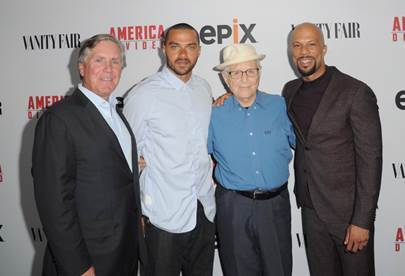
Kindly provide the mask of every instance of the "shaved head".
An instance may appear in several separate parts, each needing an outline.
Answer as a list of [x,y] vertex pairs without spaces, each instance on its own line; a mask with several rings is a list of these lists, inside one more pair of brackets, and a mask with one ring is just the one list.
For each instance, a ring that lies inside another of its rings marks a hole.
[[308,22],[304,22],[294,27],[294,28],[291,34],[290,45],[291,47],[291,43],[293,40],[293,38],[296,33],[305,32],[309,32],[318,37],[319,41],[321,42],[324,47],[325,45],[324,36],[322,31],[321,31],[319,27],[318,28],[315,24]]
[[289,47],[293,62],[302,77],[304,81],[312,81],[322,76],[326,69],[324,58],[327,51],[322,31],[314,24],[306,22],[296,26],[290,35],[289,43]]

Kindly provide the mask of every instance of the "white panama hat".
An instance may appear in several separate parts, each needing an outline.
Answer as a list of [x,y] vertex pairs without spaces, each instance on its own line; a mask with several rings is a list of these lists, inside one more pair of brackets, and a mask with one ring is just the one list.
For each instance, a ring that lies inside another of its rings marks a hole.
[[233,44],[225,47],[222,52],[223,59],[223,63],[222,63],[213,68],[222,72],[226,67],[230,65],[248,61],[257,60],[261,61],[265,58],[265,54],[258,54],[253,46],[249,44]]

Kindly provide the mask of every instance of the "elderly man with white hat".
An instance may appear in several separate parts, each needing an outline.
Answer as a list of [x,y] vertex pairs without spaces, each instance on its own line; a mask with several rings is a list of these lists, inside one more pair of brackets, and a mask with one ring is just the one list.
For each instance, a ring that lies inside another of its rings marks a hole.
[[292,266],[291,219],[289,195],[287,185],[289,174],[288,166],[292,158],[291,148],[295,146],[295,137],[291,123],[288,118],[284,98],[278,95],[271,95],[258,90],[262,70],[260,62],[266,55],[256,53],[254,46],[247,44],[233,44],[223,49],[223,62],[214,68],[222,72],[222,77],[233,95],[222,105],[213,109],[209,128],[208,149],[216,161],[215,178],[218,184],[216,191],[217,217],[217,226],[219,242],[219,251],[224,275],[235,276],[272,275],[276,276],[291,275]]

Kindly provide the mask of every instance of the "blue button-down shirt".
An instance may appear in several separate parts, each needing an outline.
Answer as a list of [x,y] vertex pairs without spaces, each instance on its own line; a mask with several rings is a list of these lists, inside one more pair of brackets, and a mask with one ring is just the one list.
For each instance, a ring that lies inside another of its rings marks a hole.
[[295,137],[292,125],[287,115],[285,101],[281,96],[267,94],[259,91],[253,104],[248,108],[241,107],[235,97],[231,97],[221,106],[213,109],[209,131],[208,150],[213,155],[217,162],[215,173],[216,180],[227,189],[238,190],[269,190],[279,187],[287,181],[289,176],[289,163],[292,158],[291,148],[295,146]]
[[180,80],[170,69],[166,68],[137,85],[130,93],[124,104],[124,113],[135,134],[139,154],[145,156],[146,166],[140,177],[142,208],[143,214],[149,217],[152,224],[166,231],[173,233],[180,233],[190,231],[196,226],[197,199],[202,203],[207,218],[213,222],[215,212],[214,185],[213,187],[211,160],[207,150],[208,129],[210,121],[212,99],[210,85],[205,81],[194,74],[186,83]]

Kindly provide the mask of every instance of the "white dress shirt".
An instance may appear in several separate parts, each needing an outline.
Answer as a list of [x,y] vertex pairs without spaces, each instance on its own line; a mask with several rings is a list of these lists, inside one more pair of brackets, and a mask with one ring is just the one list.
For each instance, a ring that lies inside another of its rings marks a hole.
[[181,233],[191,231],[196,226],[197,199],[202,203],[206,217],[213,222],[215,211],[214,186],[213,188],[211,161],[207,149],[207,141],[212,99],[211,88],[205,80],[195,75],[186,83],[180,80],[169,68],[165,67],[162,71],[151,76],[136,86],[129,94],[125,100],[124,113],[135,135],[137,141],[138,153],[145,158],[146,166],[140,177],[142,211],[156,227],[172,233]]
[[116,108],[117,100],[113,97],[110,96],[108,101],[89,90],[81,84],[79,84],[78,87],[81,92],[93,103],[100,113],[104,119],[116,135],[129,167],[132,172],[132,150],[130,133],[122,120],[118,114]]

